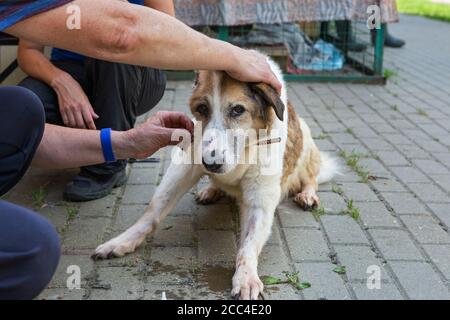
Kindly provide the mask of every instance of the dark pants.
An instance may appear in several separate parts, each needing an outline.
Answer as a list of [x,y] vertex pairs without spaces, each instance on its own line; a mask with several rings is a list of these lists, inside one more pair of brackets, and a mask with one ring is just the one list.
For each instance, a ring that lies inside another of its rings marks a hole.
[[[59,260],[60,252],[59,238],[54,228],[44,219],[35,213],[23,208],[8,203],[0,200],[0,299],[31,299],[38,295],[49,282],[56,269]],[[9,190],[22,178],[29,166],[43,135],[45,123],[42,104],[38,97],[29,90],[18,87],[0,87],[0,196],[4,194]]]
[[[95,122],[97,129],[110,128],[114,130],[123,131],[133,128],[137,117],[147,112],[159,102],[165,92],[166,79],[163,71],[150,68],[114,63],[87,58],[85,62],[81,62],[73,60],[53,61],[54,65],[71,75],[81,86],[89,99],[94,110],[100,116]],[[59,109],[57,96],[53,89],[44,83],[29,76],[18,85],[30,89],[41,99],[45,109],[46,121],[53,124],[63,125]],[[114,164],[106,164],[87,167],[83,169],[93,173],[106,174],[117,172],[126,165],[125,160]]]

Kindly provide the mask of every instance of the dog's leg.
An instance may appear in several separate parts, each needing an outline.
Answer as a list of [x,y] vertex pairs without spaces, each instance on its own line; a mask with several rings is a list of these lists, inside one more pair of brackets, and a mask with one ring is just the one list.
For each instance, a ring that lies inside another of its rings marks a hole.
[[[257,272],[258,257],[265,243],[270,235],[275,210],[280,198],[281,190],[279,186],[274,185],[273,181],[266,183],[256,183],[253,181],[252,186],[244,186],[243,199],[240,205],[241,215],[241,224],[240,245],[236,260],[236,270],[232,282],[232,297],[246,300],[251,299],[256,301],[263,290],[263,284],[260,279]],[[261,186],[271,186],[262,188]]]
[[135,250],[144,240],[149,233],[153,232],[166,215],[170,212],[180,199],[193,185],[197,183],[203,174],[202,170],[198,165],[178,164],[171,164],[167,170],[150,203],[144,214],[134,225],[118,236],[98,247],[92,257],[95,259],[100,258],[120,257]]
[[208,182],[210,183],[206,186],[196,194],[196,198],[195,198],[197,203],[205,205],[212,204],[220,200],[225,194],[221,189],[217,187],[211,182]]
[[316,177],[310,177],[301,180],[302,187],[302,191],[294,197],[294,201],[298,204],[305,210],[313,209],[319,206],[319,199],[316,193],[318,189],[318,186]]

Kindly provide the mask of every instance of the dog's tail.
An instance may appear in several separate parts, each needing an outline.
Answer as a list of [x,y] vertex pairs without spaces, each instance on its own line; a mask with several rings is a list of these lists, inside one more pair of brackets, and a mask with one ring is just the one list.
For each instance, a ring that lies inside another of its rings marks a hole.
[[319,174],[317,178],[318,184],[322,184],[328,182],[333,179],[334,175],[340,174],[339,167],[337,160],[331,156],[327,153],[323,152],[320,152],[321,160],[321,164]]

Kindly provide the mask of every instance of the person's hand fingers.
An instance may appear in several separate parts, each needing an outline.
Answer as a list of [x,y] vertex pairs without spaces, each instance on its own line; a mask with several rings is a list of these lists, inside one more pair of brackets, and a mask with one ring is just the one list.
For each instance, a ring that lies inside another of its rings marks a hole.
[[65,110],[61,110],[61,117],[63,121],[64,125],[70,127],[69,119],[68,118],[67,114]]
[[167,128],[179,128],[188,130],[192,134],[194,129],[194,124],[190,118],[188,116],[181,112],[174,112],[162,111],[157,114],[157,115],[160,119],[162,124]]
[[76,123],[74,115],[71,111],[67,111],[66,113],[68,120],[68,126],[74,128],[76,128]]
[[76,127],[81,129],[85,129],[86,128],[83,117],[82,113],[79,111],[75,111],[74,114],[75,119],[76,123]]
[[93,117],[89,109],[84,109],[82,110],[82,114],[84,121],[84,122],[87,128],[92,130],[96,130],[96,128]]
[[89,110],[91,115],[92,115],[92,118],[96,120],[99,119],[99,114],[98,116],[91,105],[90,106]]

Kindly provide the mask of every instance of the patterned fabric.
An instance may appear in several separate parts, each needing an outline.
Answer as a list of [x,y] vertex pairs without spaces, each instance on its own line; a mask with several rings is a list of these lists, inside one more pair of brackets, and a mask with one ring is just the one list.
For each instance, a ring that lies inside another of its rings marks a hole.
[[398,16],[395,0],[244,0],[175,0],[175,5],[177,18],[189,25],[193,26],[212,25],[239,25],[257,23],[275,23],[305,21],[362,20],[368,19],[367,9],[369,5],[379,5],[381,9],[382,22],[394,22],[398,21]]
[[5,29],[15,24],[16,23],[43,12],[44,12],[74,0],[4,0],[0,2],[0,31]]

